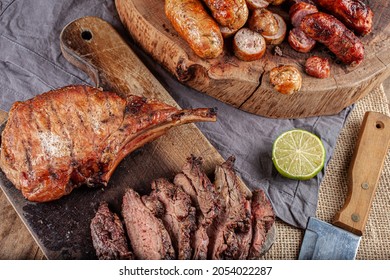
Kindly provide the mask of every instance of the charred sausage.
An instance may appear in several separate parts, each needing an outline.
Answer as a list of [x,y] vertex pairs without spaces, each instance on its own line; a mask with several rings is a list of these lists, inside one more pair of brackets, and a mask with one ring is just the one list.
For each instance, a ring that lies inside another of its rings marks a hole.
[[300,23],[304,16],[317,12],[318,12],[318,10],[316,6],[305,2],[297,2],[290,7],[289,11],[289,15],[291,22],[291,24],[295,27],[299,27]]
[[290,7],[289,11],[289,15],[292,25],[295,27],[289,31],[288,40],[290,46],[295,50],[299,52],[306,53],[311,51],[315,47],[316,41],[308,37],[299,27],[302,20],[306,15],[318,12],[317,6],[304,2],[296,2]]
[[323,79],[324,78],[328,78],[330,75],[330,64],[328,59],[316,56],[312,56],[307,59],[305,65],[305,72],[309,75],[314,77]]
[[365,35],[371,32],[372,30],[373,11],[362,1],[350,0],[315,0],[315,3],[326,10],[337,18],[350,28],[360,35]]
[[352,66],[356,66],[360,64],[364,58],[364,47],[360,39],[341,22],[331,15],[319,12],[304,16],[302,20],[300,26],[307,36],[327,46],[331,52],[332,52],[344,63]]
[[223,38],[219,26],[208,13],[207,13],[202,4],[199,0],[165,0],[165,12],[167,17],[175,29],[183,39],[185,39],[193,51],[202,58],[214,58],[220,55],[223,50]]
[[302,53],[307,53],[311,51],[314,47],[316,43],[316,41],[306,35],[299,27],[295,27],[289,31],[288,41],[290,46],[295,50]]
[[215,20],[222,26],[226,26],[233,29],[238,29],[244,25],[248,19],[249,11],[245,0],[203,0],[206,5],[210,10]]

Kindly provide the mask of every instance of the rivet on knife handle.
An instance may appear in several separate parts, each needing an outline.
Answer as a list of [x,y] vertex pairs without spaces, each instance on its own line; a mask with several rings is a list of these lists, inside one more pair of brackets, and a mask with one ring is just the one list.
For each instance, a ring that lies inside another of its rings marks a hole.
[[366,112],[360,129],[358,138],[348,173],[348,193],[345,203],[340,212],[336,214],[333,224],[354,233],[358,235],[362,235],[364,231],[375,192],[387,153],[390,139],[390,118],[380,113],[374,112]]

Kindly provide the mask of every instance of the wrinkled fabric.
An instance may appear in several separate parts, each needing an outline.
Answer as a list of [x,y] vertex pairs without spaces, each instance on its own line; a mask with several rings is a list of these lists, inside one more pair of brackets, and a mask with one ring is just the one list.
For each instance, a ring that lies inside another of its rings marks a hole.
[[[238,173],[250,188],[264,188],[272,203],[278,218],[293,226],[305,228],[309,216],[315,216],[317,207],[319,188],[325,169],[314,178],[307,181],[295,181],[281,177],[273,166],[271,156],[273,142],[282,132],[295,128],[305,129],[318,135],[324,143],[327,154],[326,165],[332,155],[338,136],[352,107],[348,107],[337,115],[296,119],[271,119],[254,115],[234,108],[179,83],[161,67],[155,63],[146,55],[141,52],[141,57],[157,76],[181,107],[218,107],[218,121],[214,123],[197,123],[199,128],[225,159],[232,155],[236,156],[236,168]],[[120,21],[113,1],[71,0],[20,0],[8,1],[0,0],[0,109],[8,111],[14,101],[22,101],[49,90],[71,84],[93,84],[92,80],[83,72],[66,61],[60,50],[59,38],[61,30],[70,22],[84,16],[97,16],[111,23],[125,39],[131,42]]]

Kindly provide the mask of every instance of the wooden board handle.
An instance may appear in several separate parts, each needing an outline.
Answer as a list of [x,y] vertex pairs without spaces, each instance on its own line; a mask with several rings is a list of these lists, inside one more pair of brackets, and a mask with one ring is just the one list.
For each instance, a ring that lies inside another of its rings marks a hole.
[[60,44],[63,55],[68,61],[88,74],[98,87],[113,91],[125,97],[128,94],[143,96],[150,98],[155,98],[174,106],[178,107],[170,95],[150,72],[117,31],[107,22],[100,18],[91,16],[78,19],[70,23],[64,27],[60,35]]
[[390,137],[390,118],[380,113],[374,112],[366,112],[360,130],[348,174],[348,193],[345,203],[340,212],[336,214],[333,224],[359,235],[363,234],[377,185],[385,159],[387,154]]

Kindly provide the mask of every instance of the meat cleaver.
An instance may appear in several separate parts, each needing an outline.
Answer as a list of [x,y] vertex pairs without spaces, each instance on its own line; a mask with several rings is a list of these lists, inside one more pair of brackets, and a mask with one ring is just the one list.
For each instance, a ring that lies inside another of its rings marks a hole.
[[342,208],[335,216],[332,224],[327,223],[316,218],[310,216],[302,243],[299,255],[299,260],[350,260],[355,259],[360,241],[364,231],[376,188],[387,153],[390,136],[390,117],[384,115],[376,112],[366,112],[359,133],[358,138],[348,172],[348,191],[346,200]]

